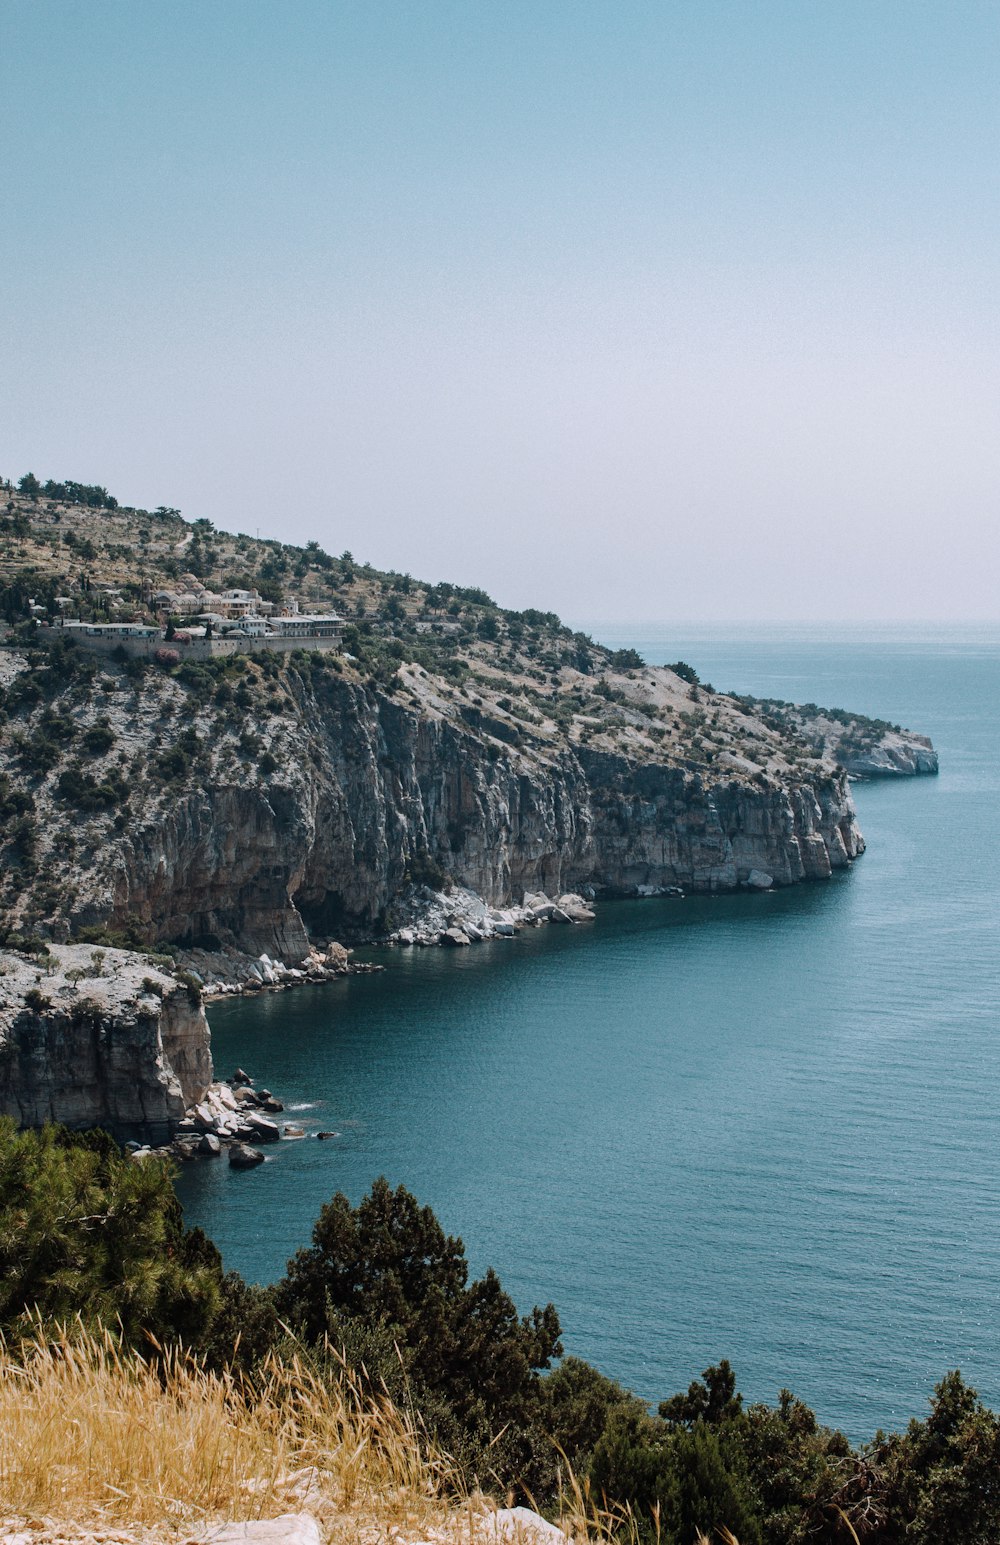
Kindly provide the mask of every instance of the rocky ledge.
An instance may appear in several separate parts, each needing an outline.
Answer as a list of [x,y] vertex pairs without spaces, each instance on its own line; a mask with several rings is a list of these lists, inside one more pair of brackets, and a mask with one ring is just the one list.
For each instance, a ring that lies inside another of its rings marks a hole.
[[192,949],[177,952],[176,963],[198,986],[206,998],[234,995],[252,995],[260,992],[286,989],[305,984],[327,982],[347,975],[370,974],[385,969],[379,964],[352,961],[353,951],[336,942],[330,942],[321,948],[311,945],[308,952],[296,966],[290,966],[264,952],[255,957],[233,947],[215,951]]
[[526,893],[520,905],[493,908],[479,895],[464,886],[454,886],[448,891],[436,891],[426,886],[411,887],[392,909],[393,929],[387,943],[405,946],[444,946],[461,947],[493,938],[510,938],[525,927],[536,927],[546,923],[569,925],[594,921],[593,890],[588,896],[566,892],[554,900],[542,892]]
[[106,1127],[122,1139],[168,1141],[190,1105],[202,1099],[213,1078],[209,1030],[197,986],[181,982],[146,956],[122,950],[55,944],[33,953],[0,951],[0,1112],[29,1127],[53,1121],[75,1128]]

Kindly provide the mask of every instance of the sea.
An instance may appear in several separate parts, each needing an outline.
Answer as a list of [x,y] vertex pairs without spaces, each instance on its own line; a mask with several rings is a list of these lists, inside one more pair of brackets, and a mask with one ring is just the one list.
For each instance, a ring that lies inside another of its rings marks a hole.
[[650,664],[686,660],[714,687],[862,711],[931,735],[940,757],[940,776],[856,784],[853,791],[868,850],[846,874],[772,893],[601,903],[594,925],[546,928],[464,950],[369,950],[384,972],[210,1007],[217,1072],[243,1066],[285,1100],[285,1121],[303,1122],[310,1137],[269,1148],[265,1165],[244,1174],[210,1161],[186,1166],[178,1184],[188,1223],[202,1225],[222,1250],[225,1266],[267,1283],[308,1240],[320,1206],[339,1190],[356,1203],[379,1174],[409,1187],[465,1245],[473,1273],[492,1265],[523,1312],[552,1300],[560,1313],[565,1351],[586,1358],[654,1405],[727,1357],[746,1401],[774,1401],[785,1386],[858,1442],[924,1413],[935,1382],[955,1367],[996,1407],[1000,1396],[1000,627],[581,625],[605,643],[636,647]]

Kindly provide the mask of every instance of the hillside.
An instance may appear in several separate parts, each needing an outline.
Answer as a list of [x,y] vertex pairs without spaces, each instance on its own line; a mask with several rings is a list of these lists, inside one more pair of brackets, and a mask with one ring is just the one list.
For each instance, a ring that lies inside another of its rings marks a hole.
[[[4,821],[2,913],[9,941],[23,935],[243,949],[299,960],[312,938],[376,935],[391,925],[391,907],[413,882],[466,885],[495,907],[519,900],[525,891],[629,894],[672,887],[712,890],[824,877],[862,851],[845,774],[799,724],[701,684],[691,666],[649,668],[631,651],[610,652],[545,612],[502,610],[485,593],[374,570],[350,557],[215,531],[206,520],[189,526],[172,510],[146,512],[71,499],[65,486],[33,494],[8,488],[0,611],[10,627],[1,663],[0,812]],[[153,621],[152,596],[166,581],[241,584],[309,608],[334,608],[347,619],[344,654],[241,655],[202,662],[101,658],[64,640],[51,624],[61,616]]]

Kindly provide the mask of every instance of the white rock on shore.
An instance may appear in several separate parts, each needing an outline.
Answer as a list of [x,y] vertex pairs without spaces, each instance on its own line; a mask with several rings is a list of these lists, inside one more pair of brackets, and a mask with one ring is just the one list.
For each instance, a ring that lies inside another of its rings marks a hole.
[[456,886],[447,892],[436,892],[427,887],[416,888],[394,908],[398,926],[388,942],[403,946],[460,946],[495,938],[512,938],[520,928],[547,922],[573,924],[593,921],[594,907],[579,894],[566,892],[554,900],[541,892],[526,893],[520,906],[493,908],[480,896],[465,887]]

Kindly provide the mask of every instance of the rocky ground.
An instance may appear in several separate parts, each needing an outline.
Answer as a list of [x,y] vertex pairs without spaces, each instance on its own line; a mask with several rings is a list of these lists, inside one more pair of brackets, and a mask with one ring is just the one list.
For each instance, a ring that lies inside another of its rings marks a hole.
[[317,1496],[315,1509],[283,1513],[273,1517],[243,1521],[207,1520],[196,1529],[165,1526],[126,1527],[102,1525],[99,1520],[75,1522],[50,1518],[0,1518],[0,1545],[274,1545],[339,1545],[350,1540],[355,1545],[501,1545],[564,1545],[575,1536],[569,1525],[561,1529],[526,1507],[497,1508],[480,1500],[465,1509],[454,1509],[428,1526],[407,1529],[396,1521],[388,1523],[366,1509],[330,1509]]

